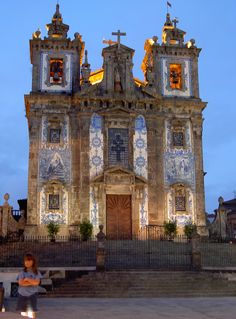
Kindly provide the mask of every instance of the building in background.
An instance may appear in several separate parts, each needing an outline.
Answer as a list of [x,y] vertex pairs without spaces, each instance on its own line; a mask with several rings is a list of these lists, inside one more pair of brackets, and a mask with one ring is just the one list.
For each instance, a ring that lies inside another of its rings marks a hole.
[[207,105],[199,98],[198,59],[201,50],[197,48],[193,39],[185,43],[185,32],[177,28],[178,21],[167,14],[160,43],[156,36],[145,41],[145,55],[142,65],[145,81],[133,77],[133,62],[134,50],[121,43],[121,37],[126,35],[119,30],[112,34],[118,37],[116,42],[108,41],[108,46],[102,50],[103,64],[101,69],[95,72],[91,72],[87,51],[79,33],[75,33],[73,41],[67,36],[69,26],[63,23],[58,4],[51,23],[47,25],[48,35],[43,39],[40,31],[36,31],[30,41],[30,54],[33,67],[31,93],[25,96],[26,113],[29,126],[29,174],[28,181],[27,234],[45,234],[46,224],[52,221],[61,225],[61,234],[67,234],[76,230],[79,222],[85,219],[89,219],[97,232],[99,224],[103,224],[106,233],[117,238],[125,236],[129,238],[148,225],[161,225],[168,220],[176,220],[180,230],[189,220],[197,224],[199,232],[203,234],[206,229],[202,143],[202,112]]

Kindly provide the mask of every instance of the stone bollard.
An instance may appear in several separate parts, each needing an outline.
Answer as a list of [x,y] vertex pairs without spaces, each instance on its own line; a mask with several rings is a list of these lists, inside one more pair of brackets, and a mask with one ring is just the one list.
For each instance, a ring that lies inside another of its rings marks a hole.
[[104,233],[103,232],[103,225],[99,225],[100,232],[96,235],[98,244],[96,254],[96,270],[99,271],[105,271],[105,241],[106,237]]
[[4,295],[4,288],[2,287],[0,287],[0,311],[1,313],[3,309]]
[[200,247],[200,235],[196,233],[197,234],[194,234],[191,240],[192,250],[192,266],[194,270],[199,271],[201,270],[202,266],[201,254]]

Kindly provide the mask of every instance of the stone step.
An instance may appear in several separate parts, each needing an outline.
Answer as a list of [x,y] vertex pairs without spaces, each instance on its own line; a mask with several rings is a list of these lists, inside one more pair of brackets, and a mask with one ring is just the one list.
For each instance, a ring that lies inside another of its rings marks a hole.
[[126,297],[130,298],[141,297],[202,297],[232,296],[236,296],[236,287],[235,282],[231,282],[224,278],[222,278],[220,274],[203,272],[198,273],[194,272],[168,272],[146,271],[116,271],[110,272],[99,273],[93,272],[71,281],[63,283],[61,286],[56,288],[51,292],[46,295],[49,297],[76,297],[119,298]]

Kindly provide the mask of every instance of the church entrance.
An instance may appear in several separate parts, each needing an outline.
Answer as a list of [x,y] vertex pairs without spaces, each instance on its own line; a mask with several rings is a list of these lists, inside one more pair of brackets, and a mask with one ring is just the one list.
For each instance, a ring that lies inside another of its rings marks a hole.
[[113,239],[131,239],[132,235],[132,208],[131,195],[107,195],[106,200],[106,231],[108,238]]

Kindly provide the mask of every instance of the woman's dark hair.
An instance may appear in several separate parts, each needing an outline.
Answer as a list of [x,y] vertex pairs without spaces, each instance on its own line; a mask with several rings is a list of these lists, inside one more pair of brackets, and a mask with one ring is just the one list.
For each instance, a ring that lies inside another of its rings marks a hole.
[[[28,254],[25,254],[24,259],[24,264],[26,260],[32,260],[33,262],[32,266],[32,270],[34,274],[38,274],[38,270],[36,258],[30,253],[26,253]],[[27,269],[24,265],[24,270],[26,273]]]

